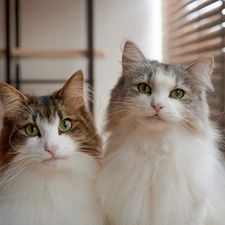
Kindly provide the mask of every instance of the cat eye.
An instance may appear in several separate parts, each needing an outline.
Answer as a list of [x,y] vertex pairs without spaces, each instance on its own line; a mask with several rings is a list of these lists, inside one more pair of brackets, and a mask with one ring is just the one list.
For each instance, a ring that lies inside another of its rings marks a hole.
[[147,94],[151,94],[151,87],[148,85],[144,83],[142,83],[138,85],[138,90],[142,93]]
[[67,131],[71,129],[72,125],[71,121],[67,119],[66,119],[62,121],[59,126],[59,130],[63,132]]
[[171,97],[175,99],[181,99],[184,95],[184,91],[181,89],[176,89],[170,92],[170,97]]
[[39,133],[39,131],[37,127],[31,124],[28,124],[25,128],[26,133],[30,136],[34,136],[33,137],[38,135]]

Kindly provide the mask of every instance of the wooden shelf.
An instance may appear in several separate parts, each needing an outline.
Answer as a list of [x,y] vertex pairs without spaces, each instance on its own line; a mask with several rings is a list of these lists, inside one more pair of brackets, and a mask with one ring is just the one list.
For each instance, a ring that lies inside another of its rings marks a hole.
[[0,49],[0,57],[5,55],[5,51]]
[[[5,67],[6,74],[5,78],[7,83],[15,83],[15,87],[20,90],[20,83],[32,84],[34,83],[53,83],[51,82],[59,83],[64,82],[64,79],[55,80],[45,80],[39,79],[35,80],[29,79],[21,79],[21,60],[16,60],[16,63],[12,63],[14,58],[28,58],[32,59],[37,58],[52,58],[85,57],[87,61],[88,77],[87,82],[94,90],[94,58],[98,57],[102,58],[106,56],[106,51],[94,49],[93,44],[93,10],[94,12],[93,1],[95,0],[87,0],[86,4],[86,17],[85,21],[87,22],[87,46],[82,49],[75,49],[71,48],[67,49],[31,49],[21,48],[20,26],[22,22],[20,16],[21,7],[20,0],[5,0],[5,30],[6,42],[4,47],[0,49],[0,58],[4,57],[6,62]],[[93,112],[93,104],[94,100],[93,95],[90,91],[89,94],[90,96],[88,100],[90,110]],[[12,30],[10,24],[14,24],[13,28]],[[12,40],[16,42],[12,44]],[[12,80],[13,77],[16,80]]]
[[[41,57],[76,57],[81,56],[85,57],[89,54],[88,50],[75,50],[69,49],[55,50],[43,49],[39,50],[33,49],[21,49],[15,48],[11,50],[11,56],[18,57],[34,57],[32,58]],[[94,56],[99,57],[101,58],[106,57],[107,54],[105,50],[94,50]],[[2,56],[6,53],[5,50],[0,50],[0,56]]]
[[[32,85],[39,84],[57,84],[66,83],[67,81],[67,79],[55,79],[51,78],[53,79],[21,79],[20,82],[22,84],[34,84]],[[16,80],[12,80],[12,83],[16,83]],[[88,80],[85,80],[85,82],[88,82]]]
[[[57,84],[66,83],[67,80],[65,79],[21,79],[20,82],[22,84],[35,84],[33,85],[38,84]],[[16,83],[17,82],[12,80],[12,83]]]

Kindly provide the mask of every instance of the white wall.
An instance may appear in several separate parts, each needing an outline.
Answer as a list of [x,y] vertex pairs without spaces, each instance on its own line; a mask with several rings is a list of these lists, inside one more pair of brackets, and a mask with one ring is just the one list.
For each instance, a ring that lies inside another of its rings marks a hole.
[[102,127],[102,120],[104,116],[104,112],[108,103],[109,97],[109,92],[116,83],[121,73],[121,68],[122,48],[125,40],[133,40],[142,50],[146,57],[153,59],[162,60],[162,47],[161,5],[161,1],[159,0],[116,0],[112,1],[108,0],[95,0],[95,44],[96,48],[106,48],[108,53],[107,58],[103,59],[96,59],[95,69],[96,83],[95,92],[96,90],[96,111],[95,115],[98,127]]
[[[5,36],[4,31],[4,20],[5,16],[4,11],[4,3],[3,5],[4,1],[2,0],[0,0],[0,49],[3,49],[5,43],[4,40]],[[4,58],[0,56],[0,82],[4,80]]]
[[[23,48],[34,49],[86,49],[86,30],[85,1],[63,0],[50,0],[46,1],[42,0],[21,0],[21,45]],[[22,75],[24,79],[29,78],[43,79],[47,78],[52,79],[67,79],[77,70],[82,69],[86,75],[87,73],[87,60],[84,58],[41,58],[37,59],[25,59],[21,60]],[[48,94],[61,87],[63,84],[46,85],[40,84],[38,85],[22,85],[22,91],[28,92],[32,92],[39,95],[42,94]]]
[[[104,112],[108,102],[110,91],[115,84],[121,72],[121,63],[120,65],[122,45],[125,39],[133,40],[143,51],[148,58],[161,60],[161,0],[94,0],[94,44],[96,49],[105,49],[107,52],[107,58],[96,58],[94,70],[95,74],[95,116],[98,127],[101,127],[103,119]],[[23,48],[30,48],[66,49],[70,48],[85,49],[87,41],[86,24],[86,10],[85,6],[86,0],[20,0],[21,4],[21,44]],[[21,65],[22,77],[31,79],[40,78],[45,78],[68,79],[76,70],[82,69],[87,76],[87,60],[84,58],[67,58],[61,59],[53,58],[51,59],[21,59]],[[23,85],[21,90],[27,93],[33,93],[39,95],[48,94],[62,86],[61,84],[53,84],[51,85]],[[0,48],[4,47],[4,0],[0,0]],[[4,81],[4,60],[0,57],[0,81]]]

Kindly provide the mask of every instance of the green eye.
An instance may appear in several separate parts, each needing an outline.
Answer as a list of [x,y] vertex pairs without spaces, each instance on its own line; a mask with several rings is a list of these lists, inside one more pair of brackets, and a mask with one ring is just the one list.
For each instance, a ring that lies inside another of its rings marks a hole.
[[37,127],[31,124],[30,124],[26,126],[25,129],[26,133],[30,136],[37,136],[39,133],[39,131]]
[[181,99],[184,95],[184,91],[181,89],[176,89],[170,92],[170,97],[171,97],[175,99]]
[[142,83],[138,85],[138,90],[142,93],[147,94],[151,94],[151,90],[150,86],[144,83]]
[[62,121],[59,126],[59,130],[63,132],[70,130],[70,129],[72,126],[72,124],[70,120],[66,119]]

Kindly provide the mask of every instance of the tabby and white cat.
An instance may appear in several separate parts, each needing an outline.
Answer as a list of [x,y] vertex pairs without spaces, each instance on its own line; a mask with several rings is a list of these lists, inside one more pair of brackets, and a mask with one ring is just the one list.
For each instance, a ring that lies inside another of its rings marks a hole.
[[213,57],[206,56],[194,62],[188,66],[180,65],[169,65],[146,59],[136,45],[129,41],[125,43],[122,60],[122,75],[111,93],[111,97],[107,112],[107,121],[105,129],[108,135],[103,155],[103,169],[100,174],[97,185],[103,208],[108,216],[109,224],[116,225],[225,225],[225,175],[221,155],[218,149],[218,143],[220,139],[220,134],[209,119],[209,112],[205,94],[206,90],[212,88],[210,77],[213,65]]
[[69,225],[99,225],[103,224],[98,200],[95,193],[96,177],[100,168],[100,159],[102,143],[101,139],[98,135],[91,115],[84,103],[83,96],[83,76],[82,71],[78,71],[69,79],[62,89],[49,96],[38,97],[25,95],[8,85],[3,83],[0,84],[0,99],[3,105],[5,111],[3,123],[3,127],[0,138],[0,225],[60,225],[64,224]]

